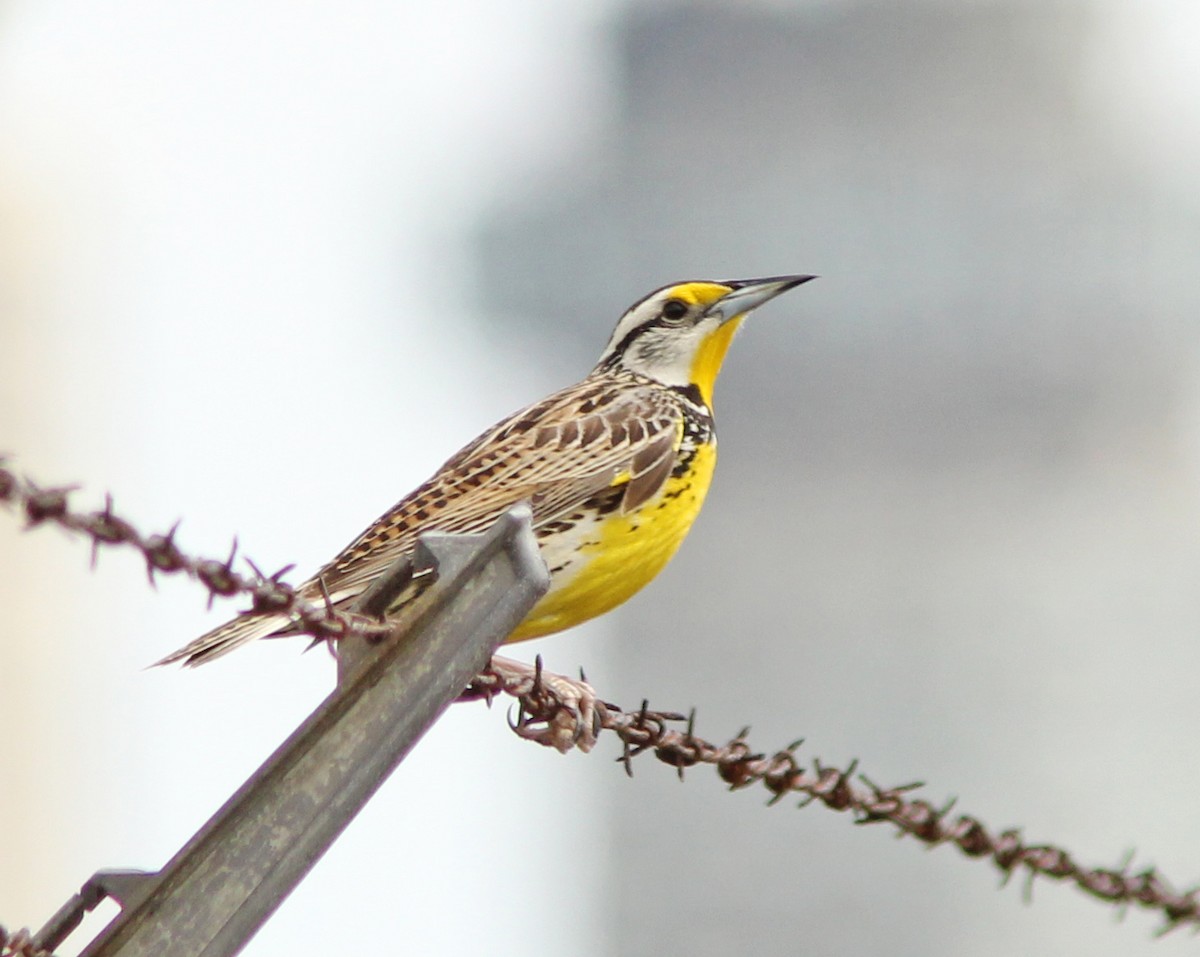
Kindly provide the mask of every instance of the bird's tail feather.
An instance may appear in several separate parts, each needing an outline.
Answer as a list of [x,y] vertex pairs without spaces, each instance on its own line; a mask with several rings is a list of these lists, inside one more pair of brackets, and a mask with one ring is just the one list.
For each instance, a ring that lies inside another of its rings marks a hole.
[[252,641],[269,636],[287,627],[290,620],[287,616],[275,614],[251,614],[242,615],[227,622],[199,637],[154,664],[158,666],[182,662],[188,666],[194,666],[208,662]]

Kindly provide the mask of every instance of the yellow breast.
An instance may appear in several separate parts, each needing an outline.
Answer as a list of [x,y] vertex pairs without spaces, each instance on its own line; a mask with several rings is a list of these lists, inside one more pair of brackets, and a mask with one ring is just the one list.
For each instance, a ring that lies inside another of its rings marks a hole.
[[590,524],[582,523],[556,541],[543,543],[543,553],[552,569],[563,556],[573,559],[565,570],[552,576],[551,589],[506,640],[511,642],[545,636],[588,620],[619,606],[657,576],[681,544],[701,508],[711,481],[716,461],[715,443],[699,447],[686,474],[669,478],[660,494],[629,514],[612,513]]

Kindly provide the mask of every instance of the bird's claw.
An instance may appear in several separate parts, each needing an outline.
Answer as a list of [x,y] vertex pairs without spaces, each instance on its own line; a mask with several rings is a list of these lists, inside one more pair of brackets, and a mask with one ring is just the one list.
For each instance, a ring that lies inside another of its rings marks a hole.
[[490,666],[504,681],[506,689],[522,698],[515,719],[510,717],[510,725],[517,735],[565,753],[575,748],[588,752],[593,748],[603,724],[605,705],[586,681],[546,672],[541,667],[540,659],[533,665],[497,657]]

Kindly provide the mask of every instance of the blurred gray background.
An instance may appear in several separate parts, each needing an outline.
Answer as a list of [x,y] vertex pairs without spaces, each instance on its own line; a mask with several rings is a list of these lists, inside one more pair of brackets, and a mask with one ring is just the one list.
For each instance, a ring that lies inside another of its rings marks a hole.
[[[1194,737],[1200,613],[1200,272],[1200,15],[1190,3],[998,2],[594,4],[567,13],[554,5],[343,5],[292,19],[280,5],[243,24],[233,10],[116,43],[126,56],[173,41],[223,80],[182,113],[228,150],[188,157],[189,171],[146,163],[147,150],[169,151],[178,98],[126,122],[136,161],[102,203],[79,187],[56,210],[94,204],[77,248],[101,247],[133,207],[147,210],[127,262],[97,259],[103,282],[69,272],[82,256],[11,216],[0,240],[12,264],[40,237],[57,255],[19,274],[0,332],[13,344],[5,399],[20,464],[118,493],[145,522],[185,515],[196,545],[218,553],[233,529],[270,558],[318,563],[483,424],[588,369],[622,308],[667,280],[816,272],[822,277],[755,315],[733,349],[716,394],[723,457],[705,512],[679,556],[655,585],[597,626],[520,649],[566,671],[581,663],[606,699],[698,711],[700,735],[723,740],[750,723],[754,746],[769,750],[806,735],[802,756],[860,767],[884,785],[924,779],[929,799],[1070,849],[1086,865],[1155,864],[1184,886],[1200,877]],[[457,707],[246,953],[293,953],[304,944],[450,954],[563,946],[580,954],[1174,954],[1195,948],[1188,934],[1153,941],[1156,920],[1132,911],[1124,921],[1071,889],[1039,883],[1031,906],[990,867],[794,801],[766,810],[761,792],[725,794],[713,772],[693,770],[685,783],[647,757],[624,780],[613,741],[564,760],[511,739],[498,712]],[[34,884],[0,877],[0,921],[37,923],[96,866],[158,864],[320,697],[330,669],[288,647],[265,647],[193,676],[136,671],[205,625],[187,588],[170,614],[115,556],[88,577],[81,547],[38,536],[0,540],[5,573],[34,575],[15,600],[28,616],[0,664],[36,701],[55,693],[53,715],[29,703],[8,719],[3,764],[24,776],[0,796],[0,841],[48,864]],[[50,574],[73,596],[93,587],[117,604],[100,625],[46,621]],[[125,757],[66,757],[84,720],[123,744]],[[26,6],[0,32],[76,51]],[[90,399],[51,416],[29,410],[34,389],[64,394],[63,376]],[[176,56],[128,67],[113,97],[155,86]],[[124,427],[182,381],[215,398],[167,405],[163,418]],[[96,390],[111,365],[150,379],[125,399]],[[269,434],[219,425],[265,404],[281,416]],[[346,471],[296,456],[315,441],[368,467]],[[112,834],[99,842],[79,789],[96,791]],[[71,152],[58,162],[88,181],[109,168]],[[227,128],[248,88],[258,103],[235,135]],[[75,769],[53,788],[38,775],[49,761]],[[103,449],[87,416],[112,423]],[[196,266],[197,219],[208,237]],[[62,355],[91,342],[74,367]]]

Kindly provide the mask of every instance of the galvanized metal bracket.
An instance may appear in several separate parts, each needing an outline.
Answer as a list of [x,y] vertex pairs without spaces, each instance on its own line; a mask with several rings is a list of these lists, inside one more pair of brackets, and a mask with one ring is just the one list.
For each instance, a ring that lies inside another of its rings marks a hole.
[[493,652],[549,587],[549,576],[532,533],[530,508],[520,504],[501,517],[487,534],[466,536],[425,534],[410,565],[398,564],[357,603],[377,612],[417,574],[436,574],[436,581],[421,598],[418,610],[380,643],[348,642],[341,652],[338,687],[175,856],[160,872],[106,871],[97,873],[36,935],[37,944],[49,950],[58,946],[88,911],[107,896],[123,904],[122,911],[80,955],[86,957],[228,957],[237,953],[298,883],[428,728],[485,665]]

